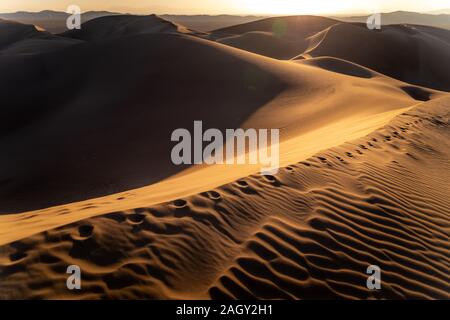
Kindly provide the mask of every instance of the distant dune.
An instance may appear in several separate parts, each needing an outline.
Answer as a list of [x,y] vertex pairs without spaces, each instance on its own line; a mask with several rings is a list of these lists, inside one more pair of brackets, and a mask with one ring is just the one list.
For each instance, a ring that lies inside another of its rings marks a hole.
[[[450,29],[450,10],[437,11],[437,12],[433,14],[429,13],[422,13],[402,11],[398,11],[387,13],[382,13],[382,25],[399,24],[407,24],[418,25],[431,26],[435,27],[440,28]],[[368,16],[356,16],[352,17],[337,17],[336,19],[343,21],[350,22],[355,22],[366,23]]]
[[373,31],[368,29],[365,24],[359,24],[341,23],[332,19],[310,16],[272,18],[214,31],[211,36],[219,42],[249,51],[279,59],[302,59],[306,57],[316,57],[331,56],[354,62],[400,80],[440,90],[450,91],[450,65],[442,62],[450,60],[450,31],[431,27],[400,25],[383,26],[380,31]]
[[204,32],[206,32],[217,29],[259,20],[265,18],[260,16],[248,16],[226,15],[173,15],[165,14],[160,16],[165,19],[185,26],[189,28]]
[[[5,13],[0,13],[0,19],[12,20],[26,24],[30,24],[35,25],[52,33],[59,33],[67,31],[66,21],[69,15],[66,13],[57,11],[46,10],[39,12],[27,12]],[[104,16],[108,16],[118,14],[113,12],[101,11],[90,11],[88,12],[84,12],[81,17],[82,22],[86,22],[92,19]]]
[[41,31],[34,26],[30,25],[26,25],[12,21],[4,20],[0,20],[0,55],[6,55],[29,54],[47,52],[63,48],[75,44],[79,43],[79,41],[56,36],[47,32]]
[[88,41],[99,40],[103,40],[122,37],[131,35],[151,33],[191,33],[190,30],[182,26],[161,18],[155,15],[143,16],[116,15],[112,16],[109,16],[97,18],[84,23],[82,28],[67,31],[61,34],[61,36]]
[[446,9],[434,10],[426,13],[433,14],[449,14],[450,16],[450,7],[449,9]]
[[[188,28],[204,32],[233,26],[260,20],[268,17],[258,16],[225,15],[185,15],[163,14],[161,17],[165,19],[182,25]],[[52,33],[59,33],[67,31],[66,22],[68,15],[67,13],[58,11],[45,10],[40,12],[28,12],[0,13],[0,19],[12,20],[26,24],[31,24],[36,25]],[[448,9],[430,13],[421,13],[401,11],[386,13],[382,13],[383,17],[382,21],[383,25],[394,24],[413,24],[430,26],[440,28],[450,29],[450,13]],[[89,11],[82,14],[82,21],[85,22],[103,16],[118,15],[119,13],[104,11]],[[360,16],[344,17],[329,17],[341,21],[365,23],[368,16]]]
[[[188,28],[204,32],[262,19],[264,17],[254,16],[222,15],[175,15],[163,14],[162,18],[182,25]],[[66,22],[68,14],[64,12],[47,10],[39,12],[26,12],[4,13],[0,13],[0,19],[12,20],[26,24],[33,24],[53,33],[61,33],[67,31]],[[104,11],[89,11],[83,13],[81,17],[84,23],[96,18],[105,16],[120,15],[119,13]]]
[[[202,33],[156,16],[119,15],[95,18],[83,24],[82,29],[55,35],[16,22],[0,22],[0,151],[0,298],[167,299],[289,299],[332,298],[357,299],[450,299],[450,218],[448,190],[449,168],[450,75],[447,63],[450,53],[448,31],[427,26],[391,26],[372,32],[359,25],[313,16],[273,18]],[[174,166],[170,159],[172,131],[179,128],[191,129],[195,120],[202,120],[205,128],[280,128],[280,169],[277,175],[259,175],[260,166],[250,165]],[[66,266],[76,264],[83,269],[83,290],[77,293],[66,290]],[[367,266],[378,265],[383,271],[381,292],[366,289]]]
[[311,16],[291,16],[293,17],[274,18],[270,18],[222,29],[216,30],[211,33],[211,38],[215,39],[219,42],[235,47],[260,54],[279,59],[289,59],[305,51],[309,45],[308,38],[338,22],[327,18]]

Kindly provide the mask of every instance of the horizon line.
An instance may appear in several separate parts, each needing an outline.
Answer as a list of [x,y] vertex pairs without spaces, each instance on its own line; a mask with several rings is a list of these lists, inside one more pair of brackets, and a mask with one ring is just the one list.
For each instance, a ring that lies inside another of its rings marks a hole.
[[[304,15],[313,16],[339,16],[343,15],[362,16],[373,14],[375,12],[344,12],[318,13],[278,14],[263,13],[259,14],[253,13],[219,13],[215,14],[209,13],[163,13],[155,13],[150,11],[149,13],[136,13],[120,11],[112,11],[104,9],[104,10],[98,9],[100,10],[92,10],[82,11],[82,14],[93,12],[105,12],[117,14],[140,15],[161,15],[184,16],[237,16],[246,17],[253,16],[257,17],[280,16],[300,16]],[[378,13],[385,14],[394,13],[398,12],[413,13],[435,15],[446,15],[446,13],[431,13],[434,12],[444,10],[450,10],[450,8],[445,8],[429,11],[418,11],[398,10],[383,12]],[[65,11],[58,10],[52,9],[44,9],[37,11],[31,11],[23,10],[0,12],[0,14],[30,13],[38,13],[49,12],[62,13],[69,14]]]

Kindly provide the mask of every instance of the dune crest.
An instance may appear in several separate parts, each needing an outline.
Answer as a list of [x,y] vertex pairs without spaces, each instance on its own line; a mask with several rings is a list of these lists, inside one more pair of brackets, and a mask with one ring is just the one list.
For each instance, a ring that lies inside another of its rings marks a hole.
[[67,31],[61,34],[62,36],[86,41],[90,41],[110,39],[139,34],[166,33],[175,33],[188,34],[193,32],[185,27],[155,15],[138,16],[124,15],[111,15],[109,16],[99,17],[88,21],[83,24],[81,29],[76,29]]
[[[326,145],[315,144],[313,138],[305,139],[305,151],[294,152],[294,161],[317,151],[344,142],[346,138],[355,138],[351,128],[365,118],[389,112],[399,112],[420,102],[402,89],[407,84],[379,75],[366,79],[337,73],[303,64],[272,59],[185,34],[154,33],[81,43],[66,49],[36,56],[14,57],[0,67],[5,79],[16,78],[16,82],[4,81],[0,94],[4,102],[3,117],[7,125],[0,129],[5,138],[0,143],[5,155],[1,160],[0,213],[21,212],[95,198],[147,186],[168,178],[188,168],[173,165],[170,159],[172,145],[170,138],[173,131],[179,128],[191,128],[195,120],[202,119],[205,127],[222,129],[231,128],[281,128],[281,142],[315,131],[319,134],[321,126],[348,128],[347,134],[331,138]],[[375,130],[375,119],[367,121],[365,129]],[[424,89],[432,98],[443,94],[432,90]],[[46,95],[47,90],[58,91],[58,96]],[[256,172],[235,170],[243,176]],[[19,75],[15,71],[20,65],[25,71]],[[35,90],[33,83],[39,83],[41,90]],[[20,161],[21,172],[14,173]],[[66,148],[67,141],[71,141],[71,148]],[[230,181],[218,180],[219,185]],[[27,107],[31,102],[34,106],[32,110]]]
[[300,59],[330,56],[356,63],[388,76],[413,84],[450,92],[450,66],[442,61],[450,61],[450,48],[449,44],[450,30],[440,29],[431,27],[411,25],[383,25],[380,31],[369,30],[363,23],[348,23],[320,17],[308,16],[288,17],[272,18],[217,30],[211,33],[211,37],[222,43],[249,51],[279,59]]
[[[449,108],[449,97],[425,103],[397,117],[383,128],[367,136],[320,153],[305,161],[285,167],[275,176],[253,175],[207,192],[163,204],[114,212],[44,232],[0,247],[3,275],[0,292],[2,298],[173,298],[226,298],[276,298],[287,299],[310,298],[373,298],[410,299],[449,298],[449,238],[450,232],[448,192]],[[65,277],[57,271],[73,263],[82,266],[84,274],[83,291],[73,295],[65,289]],[[366,288],[366,267],[377,264],[382,269],[383,291],[371,291]],[[62,217],[68,212],[60,211]]]
[[[118,15],[90,20],[79,29],[56,36],[27,25],[0,21],[0,150],[0,299],[297,299],[320,298],[368,299],[450,299],[450,200],[449,196],[450,144],[450,85],[449,59],[450,39],[446,30],[421,26],[393,25],[371,32],[361,25],[312,16],[276,17],[201,34],[156,16]],[[279,129],[280,168],[277,173],[260,175],[261,164],[177,166],[171,158],[173,131],[192,128],[201,119],[203,129]],[[75,264],[82,268],[82,291],[67,291],[67,267]],[[376,265],[382,270],[382,290],[372,291],[366,285],[368,267]]]
[[56,36],[36,26],[32,25],[23,24],[12,21],[0,19],[0,58],[3,56],[9,56],[37,54],[62,49],[75,44],[79,43],[79,41]]

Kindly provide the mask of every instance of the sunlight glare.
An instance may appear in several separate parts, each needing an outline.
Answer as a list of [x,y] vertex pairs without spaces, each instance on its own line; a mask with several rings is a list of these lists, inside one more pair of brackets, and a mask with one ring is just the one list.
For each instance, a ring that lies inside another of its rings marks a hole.
[[338,1],[322,1],[300,0],[241,0],[240,5],[243,10],[247,10],[262,14],[277,14],[283,15],[288,14],[319,14],[339,11],[343,9],[342,3]]

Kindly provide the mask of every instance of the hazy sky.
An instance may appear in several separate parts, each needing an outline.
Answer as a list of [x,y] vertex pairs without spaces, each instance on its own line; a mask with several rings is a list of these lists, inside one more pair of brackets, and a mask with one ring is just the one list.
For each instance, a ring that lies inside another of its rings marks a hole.
[[24,10],[29,11],[37,11],[48,9],[64,11],[70,4],[75,4],[81,7],[82,11],[97,10],[104,10],[134,13],[156,13],[193,14],[197,13],[212,14],[298,14],[343,13],[347,12],[354,13],[384,12],[400,10],[420,12],[446,8],[450,8],[450,0],[0,0],[0,12],[11,12]]

